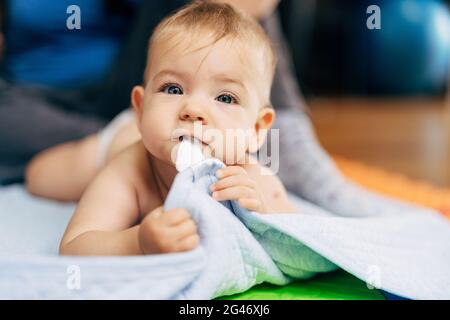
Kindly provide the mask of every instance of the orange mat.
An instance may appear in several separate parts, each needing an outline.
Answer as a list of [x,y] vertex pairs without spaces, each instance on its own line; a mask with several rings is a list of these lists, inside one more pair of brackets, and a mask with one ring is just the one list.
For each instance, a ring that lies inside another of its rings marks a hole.
[[450,189],[442,188],[437,187],[428,182],[409,178],[401,174],[391,172],[387,170],[380,168],[364,164],[360,162],[343,158],[339,156],[332,157],[343,174],[351,180],[367,188],[380,193],[407,201],[413,203],[436,209],[450,219]]

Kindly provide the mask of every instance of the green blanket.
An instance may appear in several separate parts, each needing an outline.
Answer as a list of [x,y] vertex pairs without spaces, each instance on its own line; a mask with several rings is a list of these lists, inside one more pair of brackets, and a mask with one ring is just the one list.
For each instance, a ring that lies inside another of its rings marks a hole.
[[225,296],[218,298],[221,300],[250,300],[254,299],[269,300],[297,300],[320,299],[357,300],[384,300],[383,295],[377,289],[369,290],[365,283],[348,273],[342,270],[318,275],[309,280],[296,281],[288,285],[282,286],[278,286],[264,283],[254,287],[242,293],[229,296]]

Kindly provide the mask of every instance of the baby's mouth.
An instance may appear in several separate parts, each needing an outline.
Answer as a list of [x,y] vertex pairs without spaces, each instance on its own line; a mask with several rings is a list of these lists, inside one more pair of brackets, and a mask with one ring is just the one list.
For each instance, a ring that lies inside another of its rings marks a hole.
[[189,141],[194,144],[201,144],[206,146],[209,145],[205,142],[195,137],[191,136],[180,136],[179,139],[180,142],[185,141]]
[[203,147],[203,145],[208,145],[201,140],[189,135],[183,135],[178,137],[179,144],[177,143],[172,151],[172,160],[175,164],[177,170],[182,171],[187,168],[209,157],[205,152],[206,148]]
[[197,137],[187,134],[180,134],[172,137],[172,141],[176,142],[189,141],[193,144],[203,145],[204,146],[208,146],[209,144],[201,139],[197,138]]

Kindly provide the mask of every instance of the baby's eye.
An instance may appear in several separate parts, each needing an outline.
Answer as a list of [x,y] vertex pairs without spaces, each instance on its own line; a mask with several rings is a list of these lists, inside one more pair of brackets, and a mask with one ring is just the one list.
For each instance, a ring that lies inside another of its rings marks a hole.
[[160,90],[167,94],[182,95],[183,93],[183,92],[180,86],[172,84],[167,84],[169,85],[162,86],[164,87]]
[[223,95],[219,95],[216,99],[217,101],[228,104],[236,104],[237,102],[237,101],[232,95],[228,94],[221,94]]

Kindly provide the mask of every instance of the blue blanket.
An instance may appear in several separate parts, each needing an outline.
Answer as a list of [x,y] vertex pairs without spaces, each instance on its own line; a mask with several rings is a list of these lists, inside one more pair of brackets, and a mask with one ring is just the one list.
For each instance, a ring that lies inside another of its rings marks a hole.
[[[184,253],[134,257],[61,257],[56,255],[59,241],[74,208],[73,204],[61,204],[29,197],[20,185],[0,189],[0,298],[83,299],[133,298],[142,299],[206,299],[244,291],[256,284],[266,281],[275,284],[283,285],[295,279],[307,279],[318,273],[342,268],[374,287],[405,297],[415,299],[450,299],[450,223],[432,210],[405,204],[397,213],[395,209],[376,217],[338,217],[298,198],[290,197],[299,209],[297,214],[260,214],[242,209],[234,202],[219,203],[210,197],[209,185],[216,180],[214,173],[222,164],[210,158],[178,173],[165,204],[165,208],[184,207],[191,213],[199,228],[202,243],[197,249]],[[406,206],[409,212],[401,213]]]

